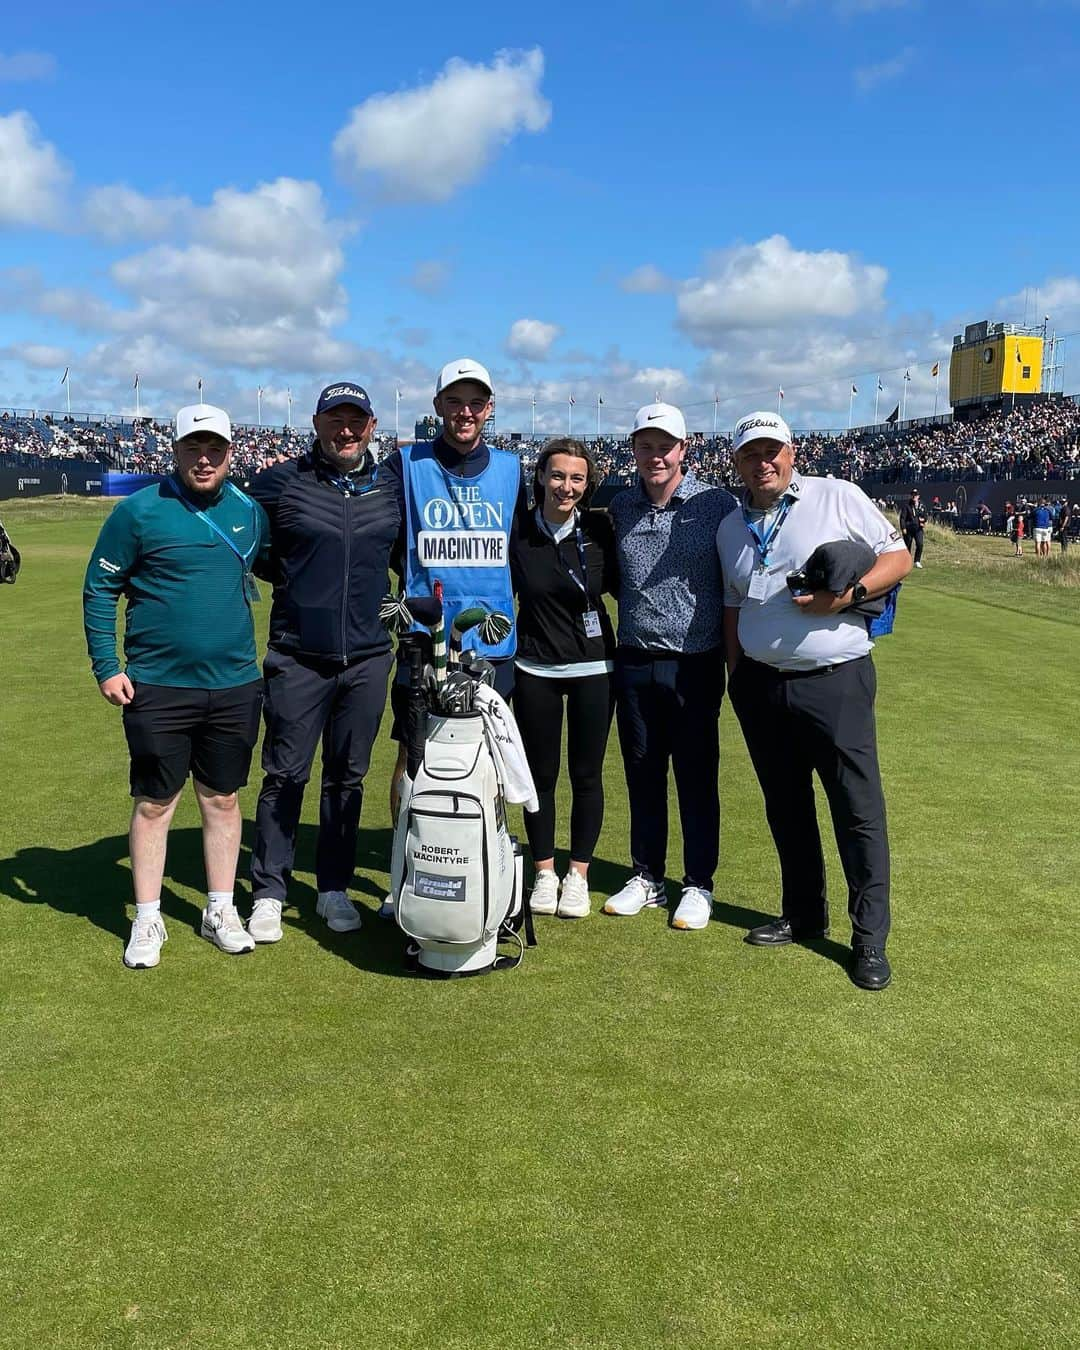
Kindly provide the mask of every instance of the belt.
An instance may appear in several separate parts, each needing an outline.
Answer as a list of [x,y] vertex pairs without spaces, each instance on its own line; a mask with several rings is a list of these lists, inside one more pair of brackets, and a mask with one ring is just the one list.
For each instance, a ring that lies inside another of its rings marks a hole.
[[761,663],[745,656],[741,658],[758,669],[767,672],[770,676],[779,681],[786,681],[812,679],[825,677],[853,666],[860,662],[869,660],[869,653],[860,658],[808,670],[784,670]]

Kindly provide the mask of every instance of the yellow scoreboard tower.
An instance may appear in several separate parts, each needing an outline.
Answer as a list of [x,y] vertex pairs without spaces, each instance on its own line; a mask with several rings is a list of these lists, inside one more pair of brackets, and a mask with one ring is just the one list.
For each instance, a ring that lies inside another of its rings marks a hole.
[[963,335],[954,336],[949,373],[949,397],[954,409],[973,408],[980,405],[1000,404],[1007,398],[1024,400],[1040,393],[1043,363],[1043,337],[1009,324],[983,321],[966,327]]

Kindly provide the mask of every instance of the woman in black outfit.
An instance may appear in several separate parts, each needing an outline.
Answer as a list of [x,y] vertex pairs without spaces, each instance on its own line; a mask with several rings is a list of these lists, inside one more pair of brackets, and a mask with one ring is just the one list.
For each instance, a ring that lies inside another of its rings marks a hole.
[[[522,519],[511,562],[519,608],[514,709],[541,805],[537,814],[525,813],[525,825],[536,871],[531,901],[533,912],[575,919],[589,914],[588,869],[603,820],[603,764],[614,704],[613,658],[616,638],[601,596],[617,591],[617,567],[613,533],[607,513],[585,509],[599,480],[595,462],[582,442],[560,437],[545,444],[534,471],[535,510]],[[554,868],[555,791],[560,769],[564,702],[566,708],[568,768],[572,791],[569,868],[560,885]]]

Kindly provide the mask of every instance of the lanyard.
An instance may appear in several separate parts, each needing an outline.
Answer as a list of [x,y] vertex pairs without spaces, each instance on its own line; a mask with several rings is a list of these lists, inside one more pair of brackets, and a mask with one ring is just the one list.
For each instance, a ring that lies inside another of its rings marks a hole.
[[364,494],[376,487],[378,476],[378,465],[376,464],[372,467],[369,479],[366,483],[361,484],[352,478],[341,474],[336,475],[324,468],[324,475],[327,481],[347,496]]
[[[245,552],[240,550],[232,539],[201,509],[197,507],[185,497],[171,476],[166,481],[170,489],[190,512],[205,522],[213,532],[219,536],[239,559],[245,572],[250,571],[249,562],[257,550],[259,542],[255,503],[249,500],[251,511],[251,525],[254,541],[250,549]],[[225,487],[237,497],[243,498],[244,494],[240,493],[231,482],[226,481]]]
[[785,495],[775,519],[767,534],[763,536],[757,525],[750,520],[749,511],[743,506],[743,516],[748,532],[750,533],[759,556],[759,561],[762,568],[767,567],[770,554],[793,504],[793,500]]
[[572,568],[562,555],[560,545],[561,541],[555,539],[555,535],[549,523],[539,510],[537,514],[543,529],[554,544],[557,559],[581,593],[588,601],[588,583],[587,562],[585,552],[583,533],[580,523],[576,524],[574,531],[581,573],[580,579],[574,572]]

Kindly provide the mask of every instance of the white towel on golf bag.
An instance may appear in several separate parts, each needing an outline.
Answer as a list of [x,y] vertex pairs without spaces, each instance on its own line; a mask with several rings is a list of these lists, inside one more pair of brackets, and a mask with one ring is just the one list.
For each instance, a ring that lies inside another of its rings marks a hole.
[[475,693],[476,707],[483,717],[489,743],[506,800],[512,803],[522,803],[526,811],[534,813],[540,809],[533,778],[527,760],[518,726],[511,710],[501,695],[487,685],[478,684]]

